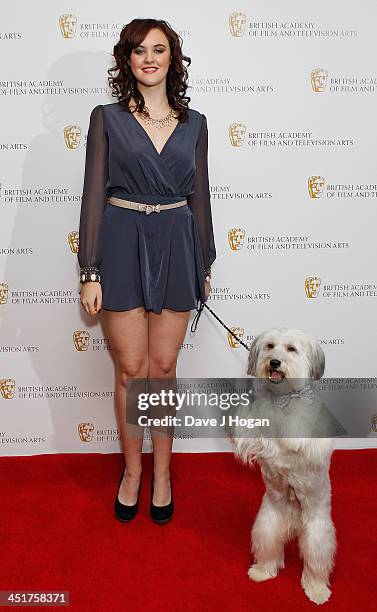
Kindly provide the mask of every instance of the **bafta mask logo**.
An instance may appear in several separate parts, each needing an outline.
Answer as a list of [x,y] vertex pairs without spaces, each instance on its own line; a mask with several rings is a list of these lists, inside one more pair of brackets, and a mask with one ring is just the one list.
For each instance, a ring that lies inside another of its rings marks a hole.
[[321,281],[320,277],[312,276],[311,277],[307,277],[305,280],[305,288],[306,296],[309,298],[314,298],[318,297]]
[[7,303],[8,295],[8,284],[4,283],[0,283],[0,304],[5,304]]
[[68,243],[70,247],[72,253],[76,254],[78,253],[79,245],[79,233],[76,231],[70,231],[68,235]]
[[64,133],[64,138],[67,148],[72,150],[78,148],[80,144],[81,132],[81,127],[74,125],[70,125],[65,127],[63,131]]
[[16,385],[15,381],[11,379],[0,379],[0,388],[1,396],[5,399],[10,399],[14,398],[15,395]]
[[[239,348],[241,345],[239,341],[231,334],[228,331],[227,337],[228,335],[228,342],[230,347],[234,349]],[[244,329],[241,327],[230,327],[231,331],[241,340],[242,340],[244,333]]]
[[244,229],[238,228],[231,228],[228,232],[228,239],[229,245],[232,251],[238,251],[242,249],[244,243],[245,235],[246,233]]
[[66,39],[70,39],[74,38],[76,33],[77,17],[72,14],[62,14],[59,19],[59,25],[62,36]]
[[230,32],[233,37],[240,37],[244,35],[246,27],[246,23],[247,19],[246,14],[241,12],[234,12],[229,15],[229,24]]
[[312,199],[316,199],[321,197],[323,193],[325,184],[325,180],[323,177],[319,176],[312,176],[308,178],[308,188],[309,194]]
[[237,122],[230,124],[228,130],[229,138],[232,146],[239,147],[243,145],[245,140],[246,128],[245,124]]
[[328,72],[326,69],[318,68],[311,71],[311,80],[312,90],[317,93],[325,91],[326,86],[327,82]]
[[93,440],[93,436],[94,426],[92,423],[79,423],[78,426],[78,434],[81,442],[90,442]]
[[90,333],[85,330],[78,330],[73,332],[73,339],[74,345],[77,351],[82,352],[87,351],[89,345]]
[[372,422],[372,431],[375,433],[377,433],[377,414],[373,415],[371,420]]

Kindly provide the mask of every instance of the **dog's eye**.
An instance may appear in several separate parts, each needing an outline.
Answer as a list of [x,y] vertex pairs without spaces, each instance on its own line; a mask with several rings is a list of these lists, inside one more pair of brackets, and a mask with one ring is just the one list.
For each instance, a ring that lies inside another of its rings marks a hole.
[[274,348],[274,344],[272,343],[267,343],[267,347],[268,349],[272,349]]
[[296,352],[296,348],[294,346],[290,345],[287,348],[288,351],[292,352]]

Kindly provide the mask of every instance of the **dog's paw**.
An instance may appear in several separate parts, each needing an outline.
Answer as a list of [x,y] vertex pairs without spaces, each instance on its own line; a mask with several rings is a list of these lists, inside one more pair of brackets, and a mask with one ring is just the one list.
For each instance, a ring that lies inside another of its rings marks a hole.
[[325,583],[313,582],[306,582],[308,583],[303,582],[302,585],[305,592],[308,598],[313,602],[319,605],[324,603],[329,600],[331,595],[331,591]]
[[253,564],[248,570],[248,575],[250,579],[256,582],[261,582],[273,578],[277,575],[278,571],[276,567],[271,567],[265,566],[258,564]]

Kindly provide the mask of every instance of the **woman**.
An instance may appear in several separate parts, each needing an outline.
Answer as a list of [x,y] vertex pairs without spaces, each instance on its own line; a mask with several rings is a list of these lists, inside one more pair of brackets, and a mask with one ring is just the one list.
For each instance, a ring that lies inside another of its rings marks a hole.
[[[181,60],[192,61],[183,54],[178,36],[164,20],[136,19],[124,27],[114,48],[115,66],[107,72],[118,74],[108,80],[117,103],[96,106],[91,113],[87,141],[84,183],[80,218],[78,259],[80,266],[81,304],[90,316],[101,312],[101,320],[112,348],[116,375],[115,397],[125,461],[115,505],[116,518],[125,522],[131,520],[137,512],[142,468],[141,458],[142,436],[135,437],[126,418],[127,380],[134,378],[157,379],[175,379],[178,353],[185,336],[191,310],[207,300],[210,290],[211,266],[216,257],[211,214],[207,160],[208,138],[206,116],[188,107],[187,86],[187,70]],[[156,523],[163,524],[172,518],[174,505],[170,477],[171,435],[162,436],[152,431],[154,462],[150,512]]]

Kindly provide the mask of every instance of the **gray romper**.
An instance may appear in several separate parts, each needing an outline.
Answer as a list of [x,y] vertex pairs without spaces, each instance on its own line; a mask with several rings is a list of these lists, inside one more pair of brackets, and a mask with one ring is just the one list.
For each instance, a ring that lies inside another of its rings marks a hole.
[[[216,257],[211,211],[208,174],[208,137],[206,116],[195,110],[188,109],[188,121],[178,123],[159,154],[147,132],[133,115],[117,103],[96,106],[91,113],[87,141],[84,182],[80,218],[78,260],[80,267],[95,266],[101,271],[102,307],[109,310],[122,311],[141,306],[158,314],[164,308],[180,311],[193,309],[205,301],[204,284],[204,270],[211,266]],[[148,214],[116,206],[106,202],[109,196],[146,204],[168,204],[187,199],[188,204],[181,207]]]

